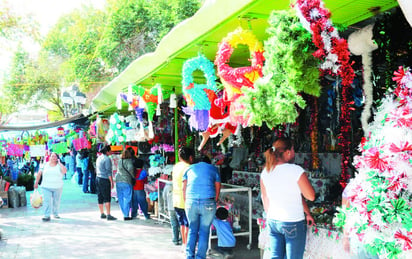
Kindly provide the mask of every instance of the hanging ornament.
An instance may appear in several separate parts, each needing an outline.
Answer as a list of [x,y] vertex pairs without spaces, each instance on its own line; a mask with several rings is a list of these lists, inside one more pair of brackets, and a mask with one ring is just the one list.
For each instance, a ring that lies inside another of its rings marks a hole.
[[108,132],[105,139],[109,143],[115,144],[120,143],[124,143],[126,140],[126,132],[123,117],[118,115],[119,114],[115,113],[109,119],[110,124]]
[[[209,124],[209,111],[211,107],[211,97],[217,90],[216,84],[215,80],[216,80],[215,72],[213,63],[202,54],[198,54],[198,56],[187,60],[184,64],[182,70],[182,85],[183,95],[187,103],[188,107],[184,107],[183,110],[186,114],[190,116],[189,122],[191,127],[196,130],[200,130],[202,131],[206,130]],[[199,84],[194,82],[193,71],[199,70],[203,72],[206,79],[206,84]]]
[[177,94],[173,93],[170,95],[170,99],[169,103],[170,101],[169,105],[170,106],[168,107],[173,109],[177,107],[177,100],[176,95]]
[[351,129],[350,120],[351,116],[350,111],[351,107],[350,103],[351,91],[351,84],[355,76],[353,69],[350,62],[350,53],[348,49],[348,45],[346,40],[339,37],[338,31],[333,27],[333,23],[330,19],[330,11],[324,8],[324,3],[320,0],[298,0],[296,4],[296,9],[302,22],[311,33],[313,42],[318,49],[313,55],[322,61],[321,68],[323,71],[339,75],[342,81],[342,109],[339,120],[341,133],[338,138],[341,149],[341,175],[340,184],[344,188],[349,178],[349,161],[351,154],[350,149]]
[[316,96],[320,96],[319,71],[319,61],[312,56],[315,47],[311,41],[310,34],[301,26],[298,18],[293,10],[286,11],[273,11],[268,19],[269,25],[268,29],[269,37],[265,42],[265,64],[263,68],[264,77],[255,80],[254,89],[248,88],[243,88],[244,96],[239,97],[239,100],[244,106],[243,114],[247,114],[250,118],[248,124],[251,125],[261,126],[265,122],[269,128],[286,123],[294,123],[298,115],[298,108],[303,109],[307,105],[300,93],[305,93]]
[[[217,72],[225,88],[224,97],[226,100],[231,102],[229,116],[231,124],[242,124],[244,127],[248,125],[249,116],[242,112],[244,109],[244,105],[238,101],[238,98],[243,95],[242,87],[253,89],[255,81],[262,76],[262,70],[264,58],[263,53],[263,45],[258,40],[252,31],[239,28],[228,34],[219,44],[219,48],[214,62],[217,67]],[[234,51],[241,43],[248,46],[251,57],[251,65],[247,67],[232,68],[229,64],[230,59]]]
[[353,54],[362,56],[363,74],[363,90],[365,98],[365,103],[361,117],[361,121],[364,134],[364,136],[368,136],[367,128],[369,119],[371,114],[371,110],[373,101],[373,87],[371,79],[372,73],[372,51],[376,50],[378,47],[374,41],[372,40],[373,34],[372,30],[375,25],[371,24],[349,35],[348,39],[348,43],[349,49]]
[[[217,67],[217,72],[223,83],[229,99],[232,100],[237,94],[241,94],[241,88],[244,87],[253,88],[253,84],[258,78],[262,76],[262,71],[264,58],[263,53],[263,45],[258,40],[252,31],[239,28],[228,34],[219,44],[219,48],[215,59],[215,63]],[[251,57],[251,65],[247,67],[232,68],[229,64],[230,58],[234,51],[241,43],[248,46]]]

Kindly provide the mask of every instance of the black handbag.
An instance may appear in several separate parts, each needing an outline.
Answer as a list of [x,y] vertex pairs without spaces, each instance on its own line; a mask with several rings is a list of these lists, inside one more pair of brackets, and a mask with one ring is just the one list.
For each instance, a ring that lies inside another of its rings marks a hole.
[[[133,187],[136,183],[136,181],[135,177],[132,177],[132,185]],[[125,171],[130,175],[129,171],[124,167],[123,160],[122,161],[122,166]]]

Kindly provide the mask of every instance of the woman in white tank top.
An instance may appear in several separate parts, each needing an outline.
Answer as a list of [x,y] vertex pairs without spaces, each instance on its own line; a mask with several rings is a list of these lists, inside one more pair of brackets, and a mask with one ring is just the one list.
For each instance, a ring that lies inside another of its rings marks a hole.
[[50,156],[49,161],[44,163],[44,167],[40,169],[37,175],[34,187],[36,190],[38,187],[40,178],[42,177],[42,181],[41,185],[43,192],[44,204],[43,202],[44,210],[44,214],[43,221],[50,221],[51,209],[55,218],[60,218],[58,212],[60,204],[60,200],[63,186],[63,176],[66,174],[67,170],[66,168],[60,161],[57,154],[53,152]]
[[302,197],[312,201],[315,199],[315,192],[303,168],[293,163],[295,154],[292,142],[289,138],[279,138],[274,142],[272,147],[265,152],[266,163],[261,175],[261,190],[264,209],[267,215],[267,224],[270,230],[270,258],[279,258],[298,259],[303,258],[305,248],[306,236],[306,224],[313,224],[313,218],[305,201]]

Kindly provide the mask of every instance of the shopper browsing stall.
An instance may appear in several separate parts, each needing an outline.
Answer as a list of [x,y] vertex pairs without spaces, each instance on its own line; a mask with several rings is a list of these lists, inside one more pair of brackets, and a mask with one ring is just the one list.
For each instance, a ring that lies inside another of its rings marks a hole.
[[130,214],[131,205],[133,193],[133,182],[135,178],[135,169],[133,165],[133,161],[132,157],[133,157],[129,150],[125,149],[122,153],[119,161],[118,170],[115,176],[116,188],[119,204],[123,214],[125,220],[131,220],[132,218]]
[[[199,160],[201,161],[190,166],[183,176],[183,192],[185,200],[185,209],[189,224],[188,240],[187,243],[186,254],[187,258],[206,258],[206,254],[208,249],[208,244],[210,229],[216,210],[216,203],[219,198],[220,190],[221,186],[219,173],[217,168],[211,164],[211,162],[209,158],[205,156]],[[195,250],[197,244],[197,252]]]
[[313,201],[315,198],[315,192],[303,168],[293,163],[295,154],[291,138],[279,138],[274,142],[272,147],[265,151],[266,163],[261,175],[261,184],[262,200],[267,217],[267,221],[270,231],[270,240],[271,258],[302,258],[304,253],[306,240],[306,232],[307,228],[305,218],[305,211],[310,222],[313,221],[302,195],[307,199]]
[[[100,219],[115,220],[118,218],[113,217],[110,213],[111,206],[110,201],[111,203],[111,190],[114,186],[112,175],[112,163],[110,158],[108,156],[112,153],[109,145],[103,147],[98,151],[102,154],[97,158],[96,163],[96,173],[97,177],[96,181],[97,183],[98,205],[101,214]],[[105,206],[107,215],[104,212],[104,208]]]
[[56,153],[52,152],[49,161],[44,164],[44,166],[38,173],[35,181],[34,188],[37,189],[39,184],[40,178],[42,178],[41,186],[43,191],[44,199],[44,217],[41,219],[44,221],[50,221],[50,216],[52,212],[55,218],[60,218],[59,213],[60,200],[62,192],[63,186],[63,177],[67,171],[66,167],[62,165]]
[[185,147],[179,148],[179,162],[174,165],[172,173],[173,189],[173,204],[180,227],[180,229],[182,240],[182,248],[185,249],[187,244],[187,238],[189,223],[185,211],[185,205],[183,191],[183,176],[189,166],[194,160],[195,152],[193,148]]
[[229,215],[228,210],[223,207],[219,207],[216,211],[216,216],[212,223],[213,226],[215,227],[218,241],[217,251],[223,254],[227,258],[233,258],[233,249],[236,244],[236,239],[233,233],[231,223],[227,220]]
[[148,205],[146,197],[146,191],[144,190],[144,186],[147,182],[147,171],[143,169],[144,161],[136,157],[133,148],[129,147],[127,149],[132,156],[133,163],[135,170],[135,183],[133,187],[132,201],[131,206],[132,206],[131,213],[131,218],[136,218],[138,214],[139,207],[144,216],[144,219],[150,219],[150,215],[148,213]]
[[[182,240],[178,237],[180,236],[179,224],[177,219],[175,210],[173,206],[173,186],[171,183],[167,183],[164,188],[162,194],[164,203],[164,208],[166,208],[170,220],[170,224],[172,229],[172,242],[176,245],[180,245]],[[169,181],[172,180],[170,174],[169,176]]]

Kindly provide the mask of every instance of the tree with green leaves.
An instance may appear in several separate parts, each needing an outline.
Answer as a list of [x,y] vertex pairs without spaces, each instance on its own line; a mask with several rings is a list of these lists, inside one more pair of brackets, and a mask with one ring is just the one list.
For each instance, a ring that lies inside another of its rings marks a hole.
[[50,31],[42,42],[40,53],[36,59],[22,53],[15,53],[15,61],[12,66],[12,72],[6,83],[10,97],[15,100],[15,104],[30,104],[34,106],[46,103],[52,104],[54,113],[63,116],[63,111],[60,96],[63,87],[67,87],[75,83],[79,85],[82,92],[90,93],[95,92],[126,68],[133,61],[145,53],[154,51],[161,38],[169,32],[179,22],[193,15],[200,7],[201,0],[161,0],[157,1],[139,0],[109,0],[105,10],[98,10],[90,6],[84,6],[60,18],[57,23]]

